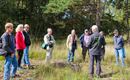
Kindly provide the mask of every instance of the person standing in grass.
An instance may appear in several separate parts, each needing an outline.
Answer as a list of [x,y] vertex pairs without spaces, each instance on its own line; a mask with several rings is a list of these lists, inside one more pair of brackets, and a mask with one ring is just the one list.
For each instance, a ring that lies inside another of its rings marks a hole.
[[75,31],[74,28],[71,32],[71,34],[69,34],[67,38],[66,45],[69,51],[68,54],[68,62],[73,62],[74,60],[74,55],[75,51],[77,48],[77,36]]
[[44,37],[44,42],[47,46],[46,50],[46,54],[45,63],[51,62],[50,61],[52,58],[52,54],[55,42],[55,40],[52,34],[52,30],[53,29],[49,28],[47,29],[47,33]]
[[30,28],[28,24],[25,24],[24,27],[23,36],[24,34],[26,48],[24,49],[23,62],[26,67],[30,69],[31,67],[31,65],[29,59],[29,47],[31,44],[30,36],[29,32],[29,28]]
[[102,47],[101,39],[102,39],[100,35],[98,30],[98,26],[97,25],[93,25],[92,28],[91,27],[93,33],[90,37],[88,43],[86,47],[90,48],[89,49],[90,60],[89,71],[90,77],[93,78],[94,70],[94,62],[96,59],[96,71],[97,77],[100,77],[101,69],[101,45]]
[[25,42],[25,38],[23,34],[23,24],[19,24],[16,29],[16,34],[15,38],[16,42],[16,48],[18,55],[18,70],[21,70],[22,69],[21,65],[21,61],[23,56],[23,52],[26,47]]
[[[88,29],[85,29],[84,34],[83,33],[80,37],[80,41],[82,49],[82,53],[83,61],[85,61],[86,53],[88,49],[88,47],[86,47],[87,44],[90,36],[89,33]],[[88,52],[88,54],[89,54],[89,53]]]
[[100,31],[100,34],[102,38],[102,41],[101,41],[103,44],[101,48],[101,59],[104,60],[105,52],[105,47],[106,43],[104,33],[103,31]]
[[15,39],[12,33],[13,31],[13,24],[11,23],[6,23],[5,25],[5,29],[6,31],[5,32],[1,37],[3,45],[2,47],[6,52],[7,50],[7,54],[5,56],[4,73],[3,80],[10,80],[10,70],[11,72],[11,77],[14,78],[18,75],[16,75],[17,68],[17,64],[18,64],[16,59],[15,50]]
[[118,30],[116,30],[118,29],[114,30],[114,38],[113,36],[114,43],[114,47],[116,60],[116,65],[119,65],[119,57],[120,59],[123,67],[124,65],[125,67],[125,62],[124,61],[125,55],[124,44],[124,40],[122,35],[120,35]]

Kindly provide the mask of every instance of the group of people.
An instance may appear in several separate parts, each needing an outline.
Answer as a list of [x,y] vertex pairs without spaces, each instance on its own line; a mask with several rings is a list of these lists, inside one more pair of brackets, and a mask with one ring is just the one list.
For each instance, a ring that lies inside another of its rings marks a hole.
[[[5,55],[4,73],[4,80],[10,80],[10,77],[14,77],[18,76],[16,73],[18,68],[19,71],[20,69],[21,71],[22,67],[21,65],[23,61],[23,66],[25,66],[28,68],[32,67],[31,66],[29,59],[29,47],[31,44],[31,42],[29,32],[29,26],[28,24],[22,25],[24,24],[19,24],[16,29],[16,33],[15,36],[12,34],[13,30],[13,24],[11,23],[6,23],[5,26],[5,31],[1,37],[3,46],[1,47],[8,53]],[[85,59],[87,51],[88,51],[89,58],[90,60],[89,65],[89,69],[90,77],[94,78],[93,77],[94,73],[94,61],[96,61],[96,73],[98,77],[100,77],[101,71],[101,60],[105,59],[104,58],[105,52],[105,47],[106,43],[103,31],[99,32],[98,27],[97,25],[93,25],[90,32],[88,29],[85,29],[83,34],[79,38],[82,50],[82,57],[84,62],[85,60]],[[124,44],[124,40],[122,36],[120,35],[118,30],[115,30],[113,39],[114,41],[114,46],[116,61],[116,65],[119,65],[119,58],[121,59],[122,65],[123,66],[125,66],[124,58],[126,57],[125,53]],[[68,36],[66,41],[66,45],[68,50],[68,55],[67,62],[69,63],[74,62],[74,59],[75,51],[77,48],[77,42],[78,38],[76,34],[76,30],[75,32],[74,28]],[[55,42],[54,36],[52,34],[52,29],[50,28],[47,29],[47,33],[44,37],[44,49],[46,50],[46,54],[45,63],[51,62],[50,61],[52,57],[52,53],[54,48]],[[15,49],[17,50],[18,56],[16,59]]]
[[[29,59],[29,47],[31,44],[31,42],[29,32],[29,26],[28,24],[22,25],[24,24],[19,24],[16,29],[16,33],[15,37],[12,33],[13,31],[13,24],[11,23],[6,23],[5,26],[5,31],[1,37],[2,43],[2,47],[7,53],[3,55],[5,57],[4,72],[4,77],[3,75],[4,80],[10,80],[10,77],[14,78],[18,76],[20,76],[16,74],[17,70],[21,70],[23,69],[22,67],[22,63],[23,61],[23,66],[25,66],[27,68],[31,68],[31,65]],[[18,54],[17,53],[17,57],[16,58],[16,53],[15,49],[16,49]]]
[[[105,40],[104,32],[102,31],[99,32],[98,27],[97,25],[93,25],[91,28],[91,31],[90,31],[87,29],[85,29],[83,34],[79,38],[82,50],[82,57],[84,62],[85,60],[85,59],[87,51],[88,51],[89,59],[90,59],[89,68],[90,77],[94,78],[93,77],[94,71],[94,61],[96,61],[96,73],[99,78],[102,71],[101,68],[101,60],[104,60],[105,50],[106,41]],[[124,41],[123,36],[121,35],[117,29],[115,29],[113,33],[114,33],[113,39],[114,43],[114,48],[116,60],[116,65],[119,65],[119,57],[122,63],[122,67],[126,66],[125,65],[125,64],[124,60],[126,55],[125,56]],[[78,38],[76,34],[76,32],[73,28],[73,30],[71,30],[71,32],[68,36],[66,41],[66,45],[68,50],[68,55],[67,62],[70,63],[74,61],[75,50],[77,49],[77,42]],[[46,49],[45,48],[46,52],[46,57],[45,61],[47,62],[50,61],[50,60],[52,56],[52,52],[54,48],[55,41],[53,36],[52,35],[52,30],[53,29],[49,28],[47,30],[48,33],[44,36],[44,43],[48,45]]]

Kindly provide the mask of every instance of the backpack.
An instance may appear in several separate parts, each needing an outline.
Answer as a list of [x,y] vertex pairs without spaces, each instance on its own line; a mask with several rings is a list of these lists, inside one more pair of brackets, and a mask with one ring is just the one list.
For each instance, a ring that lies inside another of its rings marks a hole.
[[0,38],[0,56],[3,56],[7,54],[7,50],[6,52],[3,48],[2,38]]

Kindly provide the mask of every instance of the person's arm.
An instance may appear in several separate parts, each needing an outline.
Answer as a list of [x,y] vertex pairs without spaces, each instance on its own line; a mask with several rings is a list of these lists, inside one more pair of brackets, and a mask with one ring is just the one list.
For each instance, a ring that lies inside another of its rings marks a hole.
[[85,35],[83,34],[82,34],[79,38],[80,41],[83,37]]
[[52,39],[50,42],[53,44],[55,44],[55,40],[53,36],[52,37],[51,35]]
[[44,37],[44,43],[48,45],[49,43],[49,41],[46,34]]
[[124,48],[124,40],[123,36],[121,36],[122,41],[122,45]]
[[3,48],[6,52],[7,51],[8,54],[13,54],[13,50],[10,48],[9,43],[9,36],[5,36],[2,38]]
[[92,40],[92,36],[90,36],[86,45],[86,47],[90,48],[91,46]]
[[69,37],[68,35],[66,42],[66,45],[68,49],[69,47]]

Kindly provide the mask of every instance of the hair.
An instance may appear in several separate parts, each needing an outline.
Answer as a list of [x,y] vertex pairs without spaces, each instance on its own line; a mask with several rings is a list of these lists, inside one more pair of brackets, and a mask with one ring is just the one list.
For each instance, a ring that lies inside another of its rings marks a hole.
[[93,25],[92,28],[92,32],[94,32],[98,31],[98,26],[97,25]]
[[27,23],[26,25],[25,23],[24,28],[26,27],[30,27]]
[[16,29],[16,32],[20,31],[21,26],[23,29],[23,24],[19,24]]
[[14,26],[13,25],[12,23],[6,23],[5,25],[5,29],[7,29]]
[[48,32],[53,29],[50,28],[47,28],[47,32]]

